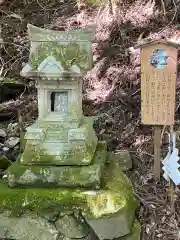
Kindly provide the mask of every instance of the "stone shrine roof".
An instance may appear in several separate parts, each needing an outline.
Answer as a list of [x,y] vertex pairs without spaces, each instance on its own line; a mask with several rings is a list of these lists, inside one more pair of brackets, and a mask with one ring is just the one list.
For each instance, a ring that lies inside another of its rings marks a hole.
[[80,76],[84,75],[87,71],[91,69],[93,64],[92,55],[92,42],[95,32],[95,27],[90,27],[85,29],[77,30],[73,30],[66,32],[64,32],[44,29],[28,24],[28,31],[31,42],[31,47],[30,51],[29,60],[21,72],[21,75],[25,77],[38,77],[50,79],[59,79],[66,77],[75,76]]

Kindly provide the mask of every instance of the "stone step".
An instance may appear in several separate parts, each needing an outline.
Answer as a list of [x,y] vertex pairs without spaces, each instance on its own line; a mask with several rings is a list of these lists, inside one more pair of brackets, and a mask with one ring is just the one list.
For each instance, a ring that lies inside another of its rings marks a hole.
[[106,142],[99,142],[91,165],[87,166],[39,166],[35,165],[31,166],[21,165],[18,161],[12,164],[8,169],[8,174],[9,184],[11,187],[16,186],[28,186],[41,187],[39,186],[46,187],[81,187],[99,189],[101,184],[101,180],[106,160],[107,148]]

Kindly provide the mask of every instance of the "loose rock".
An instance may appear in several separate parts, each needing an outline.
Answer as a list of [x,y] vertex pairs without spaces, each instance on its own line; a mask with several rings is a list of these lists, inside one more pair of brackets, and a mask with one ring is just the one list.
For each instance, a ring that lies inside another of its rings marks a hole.
[[132,226],[129,225],[132,223],[132,216],[129,216],[130,218],[128,223],[128,213],[125,213],[125,211],[123,211],[118,214],[114,215],[113,214],[112,217],[110,217],[94,220],[87,220],[88,223],[92,228],[100,240],[119,238],[130,233],[131,231]]
[[18,137],[13,137],[9,138],[6,142],[6,144],[9,148],[13,148],[20,142],[20,138]]
[[18,146],[17,144],[14,148],[14,150],[19,150],[20,148],[19,144]]
[[56,224],[56,229],[61,233],[68,238],[74,238],[72,239],[79,238],[77,239],[85,237],[88,235],[88,231],[86,227],[82,225],[82,223],[77,219],[76,219],[74,215],[69,216],[65,215],[66,216],[62,217],[56,221],[55,226]]
[[3,153],[4,151],[5,153],[9,151],[9,148],[7,147],[3,147],[2,151],[3,149]]
[[8,159],[12,162],[14,162],[18,159],[20,152],[21,151],[17,150],[13,149],[13,151],[9,151],[5,154]]
[[[24,213],[22,217],[19,218],[15,217],[9,217],[5,212],[0,214],[0,220],[1,218],[0,225],[0,239],[4,238],[4,234],[6,234],[6,238],[11,239],[15,239],[42,240],[56,240],[57,238],[58,233],[53,225],[53,224],[48,223],[47,220],[43,219],[36,214],[31,212]],[[7,228],[8,225],[8,230]]]
[[7,136],[7,134],[5,130],[1,129],[0,130],[0,138],[6,138]]
[[122,171],[126,171],[132,168],[132,162],[131,157],[128,151],[124,150],[124,151],[113,152],[109,152],[108,157],[108,161],[109,163],[113,161],[120,167]]

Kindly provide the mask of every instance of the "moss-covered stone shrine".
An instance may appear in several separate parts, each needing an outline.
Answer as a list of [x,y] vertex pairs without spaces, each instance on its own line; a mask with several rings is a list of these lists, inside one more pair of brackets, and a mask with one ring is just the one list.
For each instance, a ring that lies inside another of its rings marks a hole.
[[36,121],[30,126],[26,130],[22,145],[23,151],[18,160],[7,168],[8,183],[0,181],[0,239],[8,238],[22,240],[69,240],[73,239],[92,240],[140,240],[141,227],[135,217],[135,212],[139,204],[133,193],[133,188],[130,181],[120,169],[124,168],[112,156],[108,159],[107,147],[106,142],[99,142],[93,128],[93,118],[83,116],[82,107],[82,77],[92,66],[92,53],[91,46],[95,31],[94,27],[81,30],[74,30],[67,32],[61,32],[42,29],[28,24],[28,31],[31,42],[29,61],[22,70],[21,75],[35,80],[38,92],[38,107],[39,115]]

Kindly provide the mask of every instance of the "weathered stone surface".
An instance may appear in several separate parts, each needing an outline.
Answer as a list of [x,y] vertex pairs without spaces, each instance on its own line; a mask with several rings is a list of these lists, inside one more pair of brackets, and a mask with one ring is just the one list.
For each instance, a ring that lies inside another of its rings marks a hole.
[[[38,188],[29,188],[22,189],[18,188],[10,189],[6,184],[0,183],[0,207],[10,209],[12,210],[18,208],[27,208],[41,212],[49,208],[53,208],[55,207],[61,211],[63,208],[71,210],[75,208],[79,208],[83,213],[83,215],[89,219],[99,219],[105,216],[105,217],[112,216],[112,214],[118,213],[127,206],[129,207],[129,214],[134,217],[134,212],[138,205],[138,201],[133,194],[132,186],[129,180],[120,170],[117,166],[111,164],[107,166],[103,180],[103,186],[102,190],[94,191],[85,191],[81,189],[56,189],[48,188],[50,189]],[[128,220],[131,221],[131,218],[128,217]]]
[[1,233],[0,238],[3,238],[4,236],[9,239],[30,240],[56,240],[57,238],[58,233],[54,226],[42,218],[37,215],[36,213],[28,212],[27,212],[22,216],[18,218],[13,217],[9,217],[9,212],[5,212],[0,214],[0,220],[1,218],[0,225],[0,230],[1,228],[0,235]]
[[91,165],[82,167],[78,166],[74,167],[66,166],[57,167],[45,166],[28,166],[20,165],[17,161],[11,165],[8,169],[8,177],[10,187],[24,185],[37,186],[35,187],[41,186],[58,187],[67,186],[72,187],[79,186],[98,189],[100,188],[102,175],[103,175],[106,158],[107,149],[106,142],[99,142],[97,148],[96,152],[93,159],[93,163]]
[[132,232],[126,236],[116,239],[118,240],[140,240],[141,238],[141,226],[139,222],[137,220],[136,218],[133,224]]
[[73,215],[65,215],[65,216],[58,219],[55,224],[57,230],[66,237],[68,238],[79,239],[79,238],[81,239],[87,236],[88,234],[88,230],[86,225],[81,222]]
[[110,161],[114,161],[118,164],[119,164],[120,167],[122,171],[126,171],[132,168],[132,161],[130,155],[128,151],[119,151],[117,152],[110,152],[108,155],[108,160]]
[[2,239],[6,239],[7,235],[7,229],[3,227],[0,226],[0,238]]

